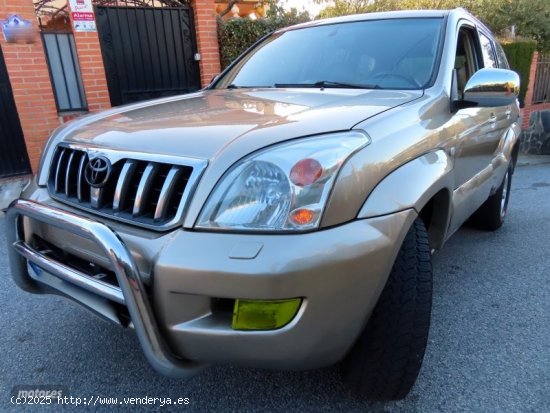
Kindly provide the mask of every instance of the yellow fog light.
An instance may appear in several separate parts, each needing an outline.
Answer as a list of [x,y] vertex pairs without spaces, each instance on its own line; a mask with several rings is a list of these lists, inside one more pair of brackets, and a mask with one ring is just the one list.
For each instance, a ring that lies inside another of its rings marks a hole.
[[236,330],[265,330],[281,328],[290,322],[295,316],[300,306],[302,300],[299,298],[294,299],[272,300],[248,300],[236,299],[233,312],[232,324],[232,328]]

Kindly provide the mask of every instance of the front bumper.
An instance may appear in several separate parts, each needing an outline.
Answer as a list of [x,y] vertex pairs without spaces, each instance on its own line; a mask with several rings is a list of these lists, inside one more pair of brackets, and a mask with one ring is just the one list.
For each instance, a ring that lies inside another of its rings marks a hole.
[[[175,377],[185,377],[194,374],[204,362],[231,362],[263,367],[297,369],[314,368],[333,364],[345,355],[364,326],[383,288],[400,245],[416,214],[412,209],[381,217],[356,221],[330,229],[304,234],[279,235],[207,233],[179,230],[167,236],[161,249],[152,257],[150,286],[144,286],[135,258],[130,252],[123,232],[116,233],[105,224],[59,208],[27,200],[19,200],[12,204],[7,213],[8,245],[13,278],[20,287],[30,292],[59,294],[72,299],[104,317],[117,321],[116,308],[126,307],[146,357],[155,369],[163,374]],[[55,240],[56,231],[63,231],[94,245],[115,273],[119,288],[104,284],[44,255],[29,244],[29,222],[40,223]],[[215,311],[212,304],[215,300],[248,299],[284,299],[302,297],[302,306],[292,321],[281,329],[261,331],[236,331],[231,328],[230,314]]]
[[22,217],[27,217],[67,231],[96,243],[110,260],[120,286],[122,303],[126,305],[136,331],[140,343],[147,359],[158,372],[172,377],[187,377],[194,374],[199,366],[191,361],[175,358],[166,346],[139,275],[137,267],[131,255],[120,238],[104,224],[84,218],[74,214],[26,200],[17,200],[12,203],[7,212],[7,233],[8,245],[14,246],[8,250],[13,278],[19,286],[36,292],[40,291],[40,286],[32,281],[27,272],[27,260],[62,278],[64,282],[71,282],[71,278],[80,282],[77,286],[96,294],[108,297],[114,293],[94,284],[87,277],[80,275],[59,263],[48,261],[46,257],[31,247],[24,240]]

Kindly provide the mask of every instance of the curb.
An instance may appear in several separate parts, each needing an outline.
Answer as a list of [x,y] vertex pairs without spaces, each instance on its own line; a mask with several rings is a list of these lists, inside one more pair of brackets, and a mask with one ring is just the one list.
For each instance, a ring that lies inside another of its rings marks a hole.
[[530,166],[537,165],[550,164],[550,155],[520,155],[518,159],[517,166],[518,167]]

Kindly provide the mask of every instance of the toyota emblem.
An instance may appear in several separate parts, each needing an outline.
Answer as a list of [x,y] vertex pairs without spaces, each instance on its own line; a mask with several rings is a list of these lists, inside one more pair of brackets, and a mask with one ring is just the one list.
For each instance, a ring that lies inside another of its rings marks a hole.
[[104,186],[107,182],[109,178],[112,169],[110,161],[105,157],[99,156],[89,160],[86,166],[84,175],[87,183],[91,186],[96,188],[100,188]]

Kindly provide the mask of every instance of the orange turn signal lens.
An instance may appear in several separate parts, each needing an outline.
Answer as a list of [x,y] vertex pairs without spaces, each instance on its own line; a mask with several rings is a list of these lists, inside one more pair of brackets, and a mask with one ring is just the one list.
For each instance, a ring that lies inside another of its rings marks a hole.
[[321,165],[317,160],[309,158],[301,160],[295,164],[292,168],[290,172],[290,179],[292,183],[296,185],[301,187],[313,184],[315,182],[320,178],[323,172],[323,169]]
[[314,212],[308,209],[298,209],[292,212],[290,217],[293,223],[294,223],[298,225],[305,225],[310,224],[313,220],[315,216]]

